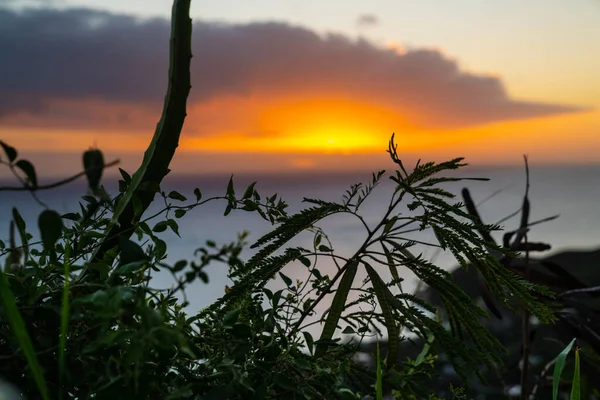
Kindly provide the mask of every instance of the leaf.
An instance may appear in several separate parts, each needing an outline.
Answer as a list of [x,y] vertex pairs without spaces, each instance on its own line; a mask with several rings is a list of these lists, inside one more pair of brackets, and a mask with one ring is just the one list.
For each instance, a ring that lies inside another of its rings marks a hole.
[[391,254],[386,246],[382,244],[382,247],[384,251],[389,269],[392,276],[396,283],[399,290],[402,290],[401,284],[402,280],[399,275],[398,272],[397,265]]
[[195,188],[194,190],[194,194],[196,197],[198,203],[202,198],[202,194],[199,188]]
[[303,256],[299,257],[298,258],[298,259],[301,263],[307,267],[309,267],[311,266],[311,262],[307,257]]
[[157,258],[161,258],[165,255],[167,251],[167,247],[166,242],[158,238],[154,238],[155,248],[155,255]]
[[20,349],[24,354],[30,371],[33,376],[34,380],[43,399],[48,400],[50,397],[43,374],[43,370],[39,361],[23,319],[17,307],[14,296],[11,289],[7,278],[0,267],[0,295],[4,308],[4,315],[14,334],[19,344]]
[[304,331],[302,333],[305,339],[306,343],[306,345],[311,355],[313,354],[314,340],[312,336],[309,332]]
[[285,283],[287,287],[290,287],[292,284],[293,283],[292,279],[291,279],[284,274],[280,272],[279,271],[279,275]]
[[224,317],[223,322],[225,325],[232,326],[236,323],[241,312],[241,308],[237,308],[226,313]]
[[132,178],[131,177],[126,171],[120,168],[118,168],[121,175],[125,183],[128,184],[130,183]]
[[56,211],[50,210],[45,210],[38,216],[38,223],[44,248],[47,250],[53,249],[56,243],[62,234],[63,224],[61,216]]
[[176,200],[183,201],[187,201],[187,198],[183,195],[180,193],[176,191],[171,191],[168,195],[167,197]]
[[74,213],[67,213],[60,216],[64,219],[70,220],[72,221],[76,221],[80,219],[82,217],[78,214]]
[[235,197],[235,192],[233,182],[233,175],[231,175],[230,180],[229,180],[226,192],[226,195],[231,198]]
[[575,347],[575,360],[573,380],[572,384],[572,388],[570,396],[570,400],[580,400],[581,396],[581,389],[580,365],[579,348]]
[[182,270],[186,267],[188,262],[185,260],[179,260],[173,265],[172,270],[174,272],[179,272]]
[[127,274],[132,272],[139,271],[143,266],[147,264],[147,260],[139,260],[141,261],[136,261],[118,266],[118,267],[114,270],[116,274]]
[[84,152],[83,157],[83,164],[89,187],[93,190],[97,188],[100,182],[103,173],[104,165],[104,160],[103,153],[98,149],[91,149]]
[[4,142],[0,140],[0,145],[3,149],[7,157],[9,162],[11,163],[17,158],[18,154],[17,150],[13,147],[10,146]]
[[397,221],[397,219],[398,218],[394,217],[392,218],[386,222],[383,232],[384,234],[389,233],[389,232],[394,226]]
[[254,188],[257,182],[252,182],[247,188],[242,197],[243,200],[251,197],[254,191]]
[[181,237],[179,232],[178,225],[176,221],[172,219],[168,219],[166,222],[167,224],[171,229],[177,236]]
[[388,332],[388,353],[386,363],[386,368],[388,369],[393,368],[396,362],[399,330],[394,317],[390,303],[390,298],[393,298],[393,296],[381,278],[373,268],[369,264],[365,263],[366,269],[371,281],[385,320],[385,324]]
[[571,349],[575,343],[576,339],[573,339],[563,350],[558,356],[554,367],[553,380],[553,395],[552,400],[558,400],[558,391],[559,385],[561,378],[562,373],[565,365],[566,359]]
[[15,165],[22,170],[33,187],[37,187],[38,184],[36,172],[34,167],[32,163],[27,160],[22,159],[16,162]]
[[[332,338],[342,313],[345,307],[347,299],[349,293],[358,268],[358,261],[352,260],[347,267],[337,289],[322,332],[319,340],[326,340]],[[323,346],[317,346],[315,356],[319,357],[325,352],[326,348]]]
[[160,221],[152,228],[153,232],[157,232],[158,233],[166,231],[169,225],[168,224],[166,221]]
[[128,239],[121,238],[120,236],[119,241],[119,247],[121,252],[120,265],[124,265],[132,263],[139,261],[148,261],[148,257],[145,253],[143,249],[136,243]]
[[319,251],[324,252],[330,252],[333,250],[328,247],[324,245],[320,245],[318,248]]
[[175,210],[174,214],[176,218],[182,218],[187,212],[187,211],[182,209],[179,209]]

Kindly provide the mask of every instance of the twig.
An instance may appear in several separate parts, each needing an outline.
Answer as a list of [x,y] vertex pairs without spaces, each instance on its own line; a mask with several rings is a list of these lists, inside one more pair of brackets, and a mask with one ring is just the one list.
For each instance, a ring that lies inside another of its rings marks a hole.
[[[86,174],[86,170],[70,177],[50,184],[44,185],[32,186],[28,185],[20,186],[0,186],[0,191],[26,191],[35,192],[41,190],[46,190],[51,189],[67,184],[76,180]],[[102,168],[106,168],[114,166],[120,163],[118,159],[104,165]],[[99,168],[90,168],[89,171],[93,171]]]
[[[522,319],[522,332],[523,340],[521,378],[521,400],[527,400],[527,384],[529,365],[529,320],[530,316],[528,311],[525,308]],[[520,244],[522,238],[526,248],[528,240],[526,227],[528,226],[530,209],[528,196],[530,184],[529,181],[529,169],[527,156],[524,156],[525,167],[526,171],[526,188],[523,203],[521,223],[520,230],[523,234],[518,234],[513,246]],[[525,254],[525,279],[530,281],[529,249],[526,249]]]
[[539,376],[538,380],[534,386],[529,396],[529,400],[535,400],[537,396],[537,392],[540,386],[540,383],[544,381],[549,372],[551,367],[556,364],[557,360],[558,360],[558,356],[546,364],[544,368],[541,372]]

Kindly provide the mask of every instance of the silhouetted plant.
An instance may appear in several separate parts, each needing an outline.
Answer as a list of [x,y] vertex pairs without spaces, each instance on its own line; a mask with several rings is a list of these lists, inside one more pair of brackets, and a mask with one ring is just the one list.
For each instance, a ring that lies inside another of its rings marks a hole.
[[[463,268],[473,264],[497,300],[512,308],[522,307],[544,322],[553,316],[535,294],[549,295],[548,291],[519,277],[487,250],[510,256],[510,252],[477,236],[498,228],[478,222],[441,184],[461,179],[442,175],[465,165],[460,158],[442,163],[419,163],[409,172],[398,156],[393,136],[387,149],[396,171],[374,173],[369,183],[352,185],[339,202],[303,199],[310,207],[290,216],[286,202],[277,196],[262,197],[252,183],[238,196],[231,178],[224,195],[205,199],[199,187],[190,202],[184,194],[160,190],[183,125],[189,84],[190,37],[189,1],[174,1],[169,82],[163,115],[140,168],[132,176],[120,169],[119,194],[112,198],[101,185],[98,166],[104,167],[103,154],[96,149],[84,156],[84,169],[92,194],[82,197],[79,211],[61,215],[46,208],[38,219],[41,241],[35,241],[18,210],[13,208],[12,218],[20,243],[13,237],[10,244],[0,243],[0,256],[7,256],[10,267],[1,272],[0,345],[0,373],[30,398],[125,398],[206,399],[357,398],[387,391],[406,399],[419,397],[418,377],[429,375],[435,358],[429,349],[444,350],[458,373],[466,378],[471,371],[480,374],[481,361],[491,368],[501,361],[499,341],[480,322],[488,314],[451,281],[449,273],[411,251],[418,242],[409,238],[412,231],[432,229],[438,243],[419,243],[451,251]],[[210,241],[198,250],[198,260],[166,264],[167,245],[160,234],[168,229],[180,235],[177,220],[210,201],[224,201],[226,216],[235,210],[256,213],[275,227],[249,247],[255,251],[247,261],[240,258],[247,238],[242,233],[235,242],[220,246]],[[185,314],[185,289],[198,279],[209,282],[204,268],[212,262],[224,262],[234,283],[224,296],[194,316]],[[318,222],[338,213],[361,221],[367,237],[350,258],[337,254]],[[353,360],[358,344],[368,335],[383,333],[389,342],[376,390],[376,373]],[[402,289],[401,268],[409,270],[439,294],[449,323],[449,330],[436,318],[437,308]],[[368,224],[361,213],[363,204],[386,176],[393,182],[394,191],[375,224]],[[427,342],[419,358],[398,361],[396,349],[408,330]],[[15,149],[2,142],[9,169],[20,168],[30,180],[23,183],[34,194],[39,187],[33,165],[18,162]],[[177,283],[166,291],[149,285],[153,271],[170,270]],[[308,279],[293,281],[282,270],[292,263],[306,269]],[[289,246],[290,240],[305,232],[314,233],[312,248]],[[157,195],[166,206],[151,216],[145,214]],[[325,275],[320,264],[324,258],[337,266],[334,276]],[[323,322],[322,334],[316,341],[306,328]],[[285,287],[274,292],[266,286],[274,278]],[[359,286],[355,282],[359,268],[368,276]],[[318,312],[317,307],[328,302],[333,295],[328,311]],[[340,340],[339,331],[349,340]]]

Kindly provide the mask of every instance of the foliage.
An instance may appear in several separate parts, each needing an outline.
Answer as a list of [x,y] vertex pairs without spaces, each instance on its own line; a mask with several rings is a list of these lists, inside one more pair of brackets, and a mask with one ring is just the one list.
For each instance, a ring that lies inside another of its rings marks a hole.
[[[442,163],[417,163],[410,173],[400,159],[392,136],[388,150],[395,172],[375,172],[368,183],[352,185],[339,202],[304,199],[308,207],[295,214],[287,214],[287,203],[276,195],[263,197],[252,184],[239,196],[232,178],[224,195],[205,199],[200,188],[194,190],[191,202],[184,194],[160,190],[182,126],[189,83],[190,34],[189,1],[174,1],[169,83],[163,116],[140,168],[132,175],[120,169],[119,194],[113,197],[100,184],[105,158],[98,149],[84,153],[84,172],[92,193],[82,197],[79,210],[62,215],[46,208],[38,217],[40,241],[35,240],[18,210],[14,208],[10,244],[0,243],[0,256],[5,256],[6,267],[1,274],[2,303],[0,310],[0,374],[30,398],[114,399],[118,398],[211,399],[324,398],[357,399],[383,391],[405,399],[431,397],[417,382],[430,375],[435,358],[430,349],[445,349],[456,371],[465,378],[471,371],[480,375],[479,362],[492,368],[499,363],[502,346],[479,320],[488,314],[451,281],[449,273],[413,252],[416,242],[409,233],[430,228],[439,243],[418,243],[450,251],[463,266],[472,265],[482,275],[496,299],[509,307],[521,306],[544,322],[553,316],[535,294],[548,291],[521,278],[503,266],[488,249],[504,254],[505,250],[478,237],[477,232],[498,229],[475,220],[443,185],[460,179],[448,175],[465,165],[460,158]],[[197,260],[180,260],[173,264],[166,263],[167,245],[160,235],[168,229],[179,235],[178,219],[188,216],[197,208],[212,201],[223,201],[225,216],[235,211],[255,212],[275,227],[249,247],[255,252],[247,261],[240,257],[248,236],[242,234],[232,243],[220,245],[210,241],[196,251]],[[226,263],[233,284],[223,297],[195,315],[186,314],[186,288],[198,280],[208,283],[205,267],[214,262]],[[318,223],[327,218],[343,214],[362,223],[367,237],[350,258],[338,254]],[[358,344],[367,336],[384,334],[389,342],[376,389],[376,372],[354,360]],[[406,268],[439,294],[450,330],[436,317],[437,308],[402,289],[401,269]],[[41,189],[32,163],[19,159],[17,150],[1,142],[6,158],[2,160],[32,194]],[[361,207],[387,176],[395,188],[376,223],[367,223]],[[398,346],[410,333],[427,342],[417,359],[398,360]],[[158,270],[170,271],[176,283],[166,290],[151,287],[151,275]],[[313,234],[312,248],[289,245],[290,241],[306,231]],[[304,268],[308,279],[294,281],[285,274],[284,267]],[[145,215],[156,196],[166,205],[153,215]],[[337,266],[334,276],[325,275],[321,267],[326,260]],[[316,341],[307,328],[322,322],[321,336]],[[275,278],[284,288],[273,291],[266,286]],[[368,276],[360,285],[355,280],[360,269]]]
[[[448,279],[448,273],[411,252],[415,243],[405,236],[414,229],[433,229],[442,246],[451,250],[461,262],[471,261],[489,280],[499,299],[507,301],[509,292],[541,319],[549,319],[548,310],[537,303],[531,291],[537,288],[507,273],[486,250],[487,244],[472,233],[476,229],[494,229],[476,224],[458,203],[444,202],[454,195],[433,185],[455,180],[435,174],[461,167],[461,159],[441,164],[417,164],[410,174],[399,159],[392,139],[388,152],[399,169],[388,176],[396,185],[388,207],[375,225],[368,225],[359,210],[386,174],[383,170],[373,175],[370,183],[353,185],[338,203],[305,198],[310,207],[292,216],[286,213],[286,203],[276,196],[263,198],[252,184],[238,197],[232,179],[224,196],[204,199],[200,189],[194,190],[195,200],[189,202],[184,194],[152,188],[163,199],[166,208],[137,222],[135,232],[137,241],[121,238],[108,261],[98,262],[89,256],[103,241],[116,199],[84,196],[78,212],[65,214],[57,241],[55,211],[45,210],[40,216],[41,242],[34,242],[16,208],[13,212],[23,243],[3,250],[8,256],[16,248],[23,252],[24,264],[12,262],[3,275],[8,301],[3,301],[3,311],[17,336],[4,329],[1,344],[6,355],[2,374],[30,395],[47,392],[73,398],[102,397],[141,397],[159,393],[162,397],[229,398],[275,398],[292,395],[307,398],[357,398],[374,390],[372,372],[352,359],[359,341],[384,327],[389,341],[382,386],[397,391],[396,398],[410,398],[419,392],[419,376],[427,376],[436,357],[428,354],[431,345],[447,350],[459,374],[467,372],[482,359],[492,367],[502,347],[478,321],[485,313]],[[243,234],[233,243],[220,246],[210,241],[198,250],[199,262],[181,260],[172,265],[166,264],[167,244],[159,237],[167,228],[178,234],[177,220],[201,205],[218,200],[225,201],[225,215],[236,209],[257,213],[276,227],[249,247],[258,249],[247,262],[239,258],[247,236]],[[208,282],[204,268],[214,261],[228,264],[233,285],[221,299],[192,317],[185,314],[185,288],[198,279]],[[337,256],[325,232],[315,224],[329,216],[344,213],[361,221],[368,235],[352,257]],[[448,332],[435,317],[435,308],[401,289],[400,267],[406,267],[441,294],[446,314],[453,320]],[[402,329],[427,339],[428,345],[416,360],[397,361],[393,343],[403,340]],[[153,289],[149,284],[152,271],[168,269],[177,281],[172,290]],[[292,262],[307,268],[308,280],[293,282],[282,270]],[[285,246],[290,240],[308,229],[314,236],[312,249]],[[339,267],[333,278],[322,274],[317,265],[324,259],[330,259]],[[305,328],[317,322],[324,322],[321,337],[316,342]],[[96,270],[99,278],[94,282],[78,279],[82,270]],[[366,268],[368,279],[357,287],[354,282],[358,267]],[[266,287],[271,279],[280,278],[286,288],[273,292]],[[333,294],[330,310],[316,316],[316,308]],[[342,323],[344,336],[353,336],[343,344],[334,334]],[[129,175],[121,170],[120,191],[126,191]],[[380,268],[385,266],[393,280],[385,282]],[[35,357],[27,356],[27,340],[31,342]],[[11,315],[24,320],[22,325],[12,323]],[[465,335],[471,339],[472,347],[462,342]],[[31,374],[14,373],[29,369]],[[400,210],[404,202],[409,212]]]

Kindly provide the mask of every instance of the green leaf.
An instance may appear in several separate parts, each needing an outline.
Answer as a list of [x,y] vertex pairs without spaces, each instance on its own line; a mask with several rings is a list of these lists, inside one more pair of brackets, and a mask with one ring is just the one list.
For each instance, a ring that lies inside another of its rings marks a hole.
[[394,259],[389,251],[386,246],[382,244],[382,246],[390,272],[393,278],[396,282],[398,288],[402,291],[401,283],[399,283],[403,280],[401,279],[398,273],[397,265]]
[[126,171],[120,168],[118,168],[121,175],[125,183],[128,184],[130,183],[132,178],[131,177]]
[[311,355],[313,354],[314,342],[314,340],[312,336],[309,332],[304,331],[302,333],[305,339],[307,347]]
[[254,188],[257,182],[254,182],[250,184],[245,191],[242,197],[243,200],[251,197],[254,191]]
[[157,232],[158,233],[166,231],[169,226],[167,222],[165,221],[160,221],[152,228],[153,232]]
[[43,370],[38,359],[29,334],[27,331],[25,324],[17,306],[7,278],[0,267],[0,295],[4,308],[4,315],[14,334],[19,344],[20,349],[25,356],[30,372],[33,376],[34,380],[43,399],[48,400],[50,397],[43,374]]
[[298,258],[298,259],[301,263],[307,267],[309,267],[311,266],[311,262],[307,257],[303,256],[299,257]]
[[166,242],[158,238],[153,238],[155,245],[155,255],[157,258],[161,258],[165,255],[167,251],[167,247]]
[[553,400],[558,400],[558,391],[559,385],[561,378],[562,373],[565,365],[566,359],[571,349],[575,343],[576,339],[573,339],[563,350],[558,356],[554,367],[553,380]]
[[26,223],[17,209],[13,207],[12,211],[12,215],[18,230],[22,238],[22,239],[26,239]]
[[579,348],[575,347],[575,360],[573,380],[572,384],[572,388],[570,396],[570,400],[581,400],[581,384],[580,369],[580,365]]
[[232,326],[236,323],[241,312],[241,308],[237,308],[226,313],[224,317],[223,322],[225,325]]
[[143,249],[136,243],[128,239],[121,238],[120,236],[119,241],[119,245],[121,253],[120,265],[130,264],[139,261],[148,261],[148,257],[145,253]]
[[320,245],[322,238],[322,233],[321,235],[320,233],[316,235],[314,239],[314,246],[316,249]]
[[[358,267],[358,261],[351,261],[347,267],[337,289],[322,332],[319,340],[326,340],[332,338],[342,313],[345,307],[347,298],[356,274]],[[318,346],[315,355],[318,357],[325,353],[326,347],[324,346]]]
[[175,272],[179,272],[185,268],[187,266],[188,262],[185,260],[180,260],[176,262],[172,268],[172,271]]
[[287,287],[289,287],[291,286],[293,282],[291,278],[288,277],[284,274],[280,272],[279,271],[279,275],[285,283]]
[[226,195],[231,198],[235,197],[235,193],[233,181],[233,175],[231,175],[230,180],[229,180],[226,192]]
[[174,212],[175,217],[178,218],[182,218],[187,212],[186,210],[182,209],[176,209]]
[[103,153],[98,149],[91,149],[84,152],[83,157],[83,163],[85,172],[88,182],[89,187],[93,190],[97,188],[100,182],[103,173],[104,165],[104,160]]
[[394,298],[384,282],[379,275],[369,264],[365,263],[366,270],[369,276],[384,317],[385,323],[388,333],[388,353],[386,363],[386,368],[388,369],[393,368],[396,362],[399,330],[394,317],[392,307],[390,304],[390,300]]
[[10,146],[4,142],[0,140],[0,145],[3,149],[7,157],[9,162],[11,163],[17,158],[18,154],[17,150],[13,147]]
[[330,252],[333,250],[328,247],[324,245],[321,245],[318,247],[319,251],[326,252]]
[[44,248],[47,250],[53,249],[56,243],[62,234],[63,224],[61,216],[56,211],[50,210],[45,210],[38,216],[38,223]]
[[353,334],[355,333],[354,329],[350,326],[348,326],[341,332],[344,334]]
[[38,183],[37,179],[37,175],[34,167],[32,163],[27,160],[22,159],[18,161],[14,164],[21,169],[26,176],[28,181],[30,182],[33,187],[37,187]]
[[127,274],[132,272],[139,271],[143,266],[147,264],[147,260],[139,260],[141,261],[136,261],[122,265],[118,266],[115,270],[116,275],[117,274]]
[[171,229],[177,236],[181,237],[179,232],[178,225],[176,221],[172,219],[168,219],[166,222],[167,224]]
[[194,194],[196,197],[198,203],[202,198],[202,194],[199,188],[195,188],[194,190]]
[[176,191],[171,191],[168,195],[167,197],[176,200],[183,201],[187,201],[187,198],[183,195],[180,193]]
[[73,221],[77,221],[82,217],[78,214],[74,213],[67,213],[60,216],[64,219],[70,220]]
[[395,224],[398,218],[394,217],[387,221],[387,222],[384,227],[383,233],[387,233],[392,229]]

